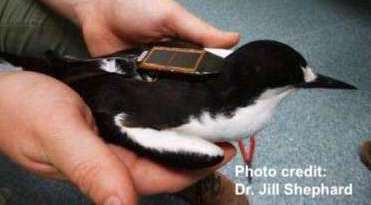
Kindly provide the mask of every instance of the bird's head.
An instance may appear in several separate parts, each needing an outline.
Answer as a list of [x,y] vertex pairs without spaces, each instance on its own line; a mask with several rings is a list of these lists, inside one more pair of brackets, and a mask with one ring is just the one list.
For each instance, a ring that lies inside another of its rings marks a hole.
[[266,40],[259,40],[247,44],[238,49],[226,58],[225,68],[223,74],[226,80],[230,83],[238,87],[259,93],[272,90],[277,94],[286,90],[292,90],[298,88],[315,88],[338,89],[356,89],[354,86],[340,81],[314,72],[307,63],[303,56],[294,49],[287,45],[276,41]]

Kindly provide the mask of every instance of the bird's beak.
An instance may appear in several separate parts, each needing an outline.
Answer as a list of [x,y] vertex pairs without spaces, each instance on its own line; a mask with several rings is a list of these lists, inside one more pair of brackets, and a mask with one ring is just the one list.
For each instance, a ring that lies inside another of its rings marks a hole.
[[334,79],[330,77],[325,76],[320,74],[315,75],[317,76],[313,81],[302,84],[297,87],[302,88],[315,88],[334,89],[357,89],[356,87],[347,83]]

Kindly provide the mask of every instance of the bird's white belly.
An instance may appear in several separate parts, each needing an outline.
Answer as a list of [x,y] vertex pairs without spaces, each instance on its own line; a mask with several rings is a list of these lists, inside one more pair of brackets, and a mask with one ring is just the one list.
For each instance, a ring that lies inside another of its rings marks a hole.
[[250,136],[250,135],[254,134],[260,130],[268,123],[272,116],[275,107],[278,101],[274,100],[258,100],[255,104],[245,107],[237,109],[233,117],[227,117],[222,114],[212,117],[209,112],[202,113],[200,117],[196,118],[195,117],[191,117],[188,123],[173,129],[172,130],[179,133],[200,137],[209,141],[217,142],[220,141],[233,141]]

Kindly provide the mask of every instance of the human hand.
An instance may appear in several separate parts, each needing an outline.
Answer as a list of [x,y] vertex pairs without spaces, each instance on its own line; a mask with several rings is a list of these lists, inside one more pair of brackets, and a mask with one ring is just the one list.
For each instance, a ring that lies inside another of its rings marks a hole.
[[231,159],[236,152],[231,145],[221,145],[225,152],[225,160],[217,166],[212,168],[194,171],[182,171],[170,169],[138,156],[134,153],[119,146],[106,144],[98,137],[96,128],[90,111],[79,96],[71,89],[59,81],[47,76],[30,72],[2,72],[0,76],[0,150],[20,165],[40,175],[59,178],[66,178],[77,185],[79,189],[90,197],[98,204],[105,204],[109,202],[116,204],[136,204],[137,195],[179,191],[201,178],[217,169]]
[[239,40],[239,34],[221,31],[197,18],[173,0],[72,0],[41,0],[58,11],[63,15],[68,17],[82,28],[84,38],[90,52],[94,56],[107,54],[132,47],[138,44],[176,37],[196,43],[200,44],[206,47],[220,47],[224,48],[231,47],[237,44]]

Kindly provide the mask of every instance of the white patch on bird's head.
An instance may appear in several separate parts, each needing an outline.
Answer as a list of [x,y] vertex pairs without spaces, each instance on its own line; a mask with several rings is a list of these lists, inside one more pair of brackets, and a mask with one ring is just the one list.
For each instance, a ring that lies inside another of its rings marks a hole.
[[125,72],[123,72],[120,68],[120,67],[115,59],[103,59],[102,61],[101,59],[100,65],[100,69],[101,69],[107,72],[121,74],[125,74]]
[[304,78],[304,79],[306,83],[314,81],[317,77],[317,76],[310,67],[308,67],[308,66],[304,68],[302,67]]

